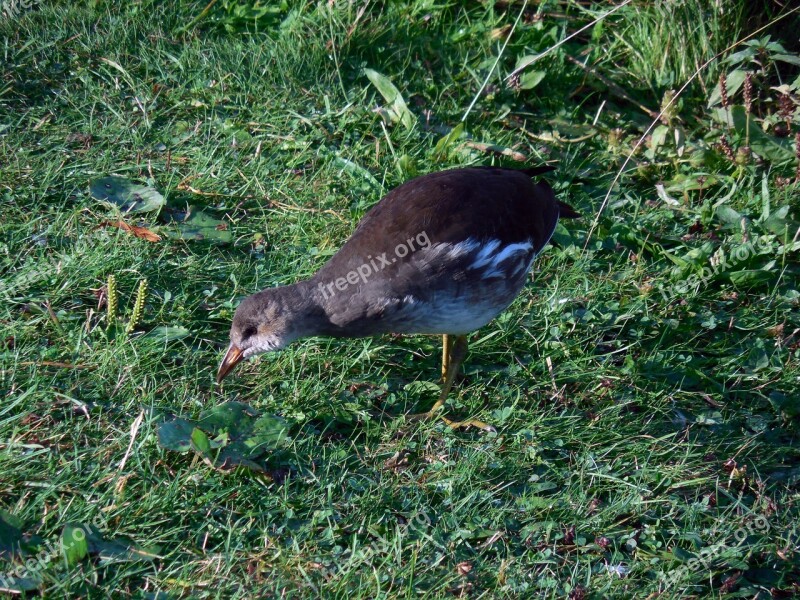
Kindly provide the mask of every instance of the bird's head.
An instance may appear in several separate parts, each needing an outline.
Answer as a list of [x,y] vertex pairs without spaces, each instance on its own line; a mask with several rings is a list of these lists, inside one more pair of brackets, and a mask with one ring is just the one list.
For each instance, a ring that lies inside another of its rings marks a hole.
[[217,374],[217,382],[220,383],[234,368],[241,361],[255,355],[281,349],[297,337],[289,325],[291,310],[286,301],[285,294],[281,293],[282,288],[271,288],[245,298],[238,307],[233,318],[228,349],[219,367]]

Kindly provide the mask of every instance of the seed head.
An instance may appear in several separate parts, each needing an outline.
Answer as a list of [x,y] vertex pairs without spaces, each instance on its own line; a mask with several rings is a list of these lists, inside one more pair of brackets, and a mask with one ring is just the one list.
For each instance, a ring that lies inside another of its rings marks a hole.
[[778,103],[780,107],[778,111],[781,118],[786,122],[787,134],[791,131],[791,122],[795,107],[792,99],[790,95],[786,93],[780,95]]
[[752,72],[747,72],[745,76],[743,91],[744,103],[745,109],[747,114],[751,114],[752,110],[753,91]]
[[730,109],[730,104],[728,95],[727,84],[727,78],[724,72],[720,74],[719,82],[721,99],[722,104],[725,109]]
[[720,138],[718,146],[721,150],[730,161],[735,162],[735,157],[734,152],[732,147],[726,137],[723,133]]

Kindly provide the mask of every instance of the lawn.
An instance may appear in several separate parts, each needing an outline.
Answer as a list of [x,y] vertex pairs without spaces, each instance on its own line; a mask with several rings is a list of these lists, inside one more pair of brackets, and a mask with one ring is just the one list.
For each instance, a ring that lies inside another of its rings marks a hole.
[[[800,407],[800,9],[778,2],[677,0],[673,2],[360,2],[138,2],[6,0],[0,26],[0,593],[51,598],[301,598],[779,598],[799,595]],[[220,387],[214,382],[234,311],[242,296],[310,276],[342,245],[362,215],[391,189],[416,175],[463,165],[543,165],[556,166],[549,178],[558,196],[584,215],[559,226],[519,297],[505,313],[471,336],[464,372],[445,407],[448,416],[475,417],[495,425],[496,433],[451,430],[438,420],[411,422],[406,415],[427,410],[437,398],[441,339],[431,336],[388,336],[350,340],[310,338],[241,366]]]

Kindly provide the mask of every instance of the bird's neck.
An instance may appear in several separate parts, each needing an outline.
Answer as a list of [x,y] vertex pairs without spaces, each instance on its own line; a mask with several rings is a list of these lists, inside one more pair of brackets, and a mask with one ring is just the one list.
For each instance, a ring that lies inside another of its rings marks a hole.
[[323,300],[316,287],[311,280],[303,280],[294,284],[270,288],[261,292],[269,295],[270,305],[274,307],[284,320],[282,330],[282,347],[297,339],[322,335],[330,335],[332,325],[326,314],[323,304]]

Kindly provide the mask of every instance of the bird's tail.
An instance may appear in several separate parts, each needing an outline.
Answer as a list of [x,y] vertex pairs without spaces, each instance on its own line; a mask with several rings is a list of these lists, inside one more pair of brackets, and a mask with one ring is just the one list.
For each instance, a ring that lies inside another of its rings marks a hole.
[[559,214],[560,218],[580,218],[581,215],[573,208],[569,205],[561,201],[558,201],[560,212]]
[[[561,201],[558,201],[560,212],[559,214],[560,218],[580,218],[581,215],[571,206]],[[520,169],[529,176],[535,176],[540,175],[554,171],[555,167],[547,165],[543,165],[539,166]]]
[[556,169],[555,167],[548,165],[541,165],[534,167],[528,167],[520,169],[519,170],[532,177],[555,171]]

